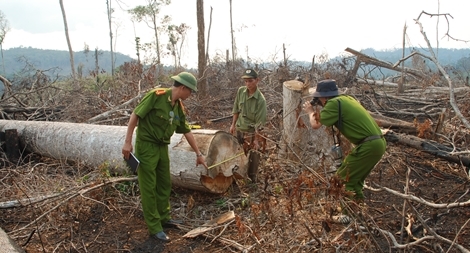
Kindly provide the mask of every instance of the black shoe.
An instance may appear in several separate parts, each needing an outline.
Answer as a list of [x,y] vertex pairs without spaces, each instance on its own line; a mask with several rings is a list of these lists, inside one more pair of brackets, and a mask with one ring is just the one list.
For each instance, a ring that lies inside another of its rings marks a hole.
[[162,227],[165,228],[179,228],[178,226],[183,224],[183,222],[179,220],[175,220],[171,219],[162,224]]
[[164,242],[169,242],[170,240],[170,238],[162,231],[157,233],[153,235],[152,234],[152,238],[163,241]]

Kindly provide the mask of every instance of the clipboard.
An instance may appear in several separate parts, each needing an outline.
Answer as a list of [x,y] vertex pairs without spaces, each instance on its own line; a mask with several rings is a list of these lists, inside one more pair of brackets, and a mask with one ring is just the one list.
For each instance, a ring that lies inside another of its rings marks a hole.
[[131,170],[133,174],[137,175],[137,172],[140,162],[135,155],[131,152],[128,160],[124,159]]

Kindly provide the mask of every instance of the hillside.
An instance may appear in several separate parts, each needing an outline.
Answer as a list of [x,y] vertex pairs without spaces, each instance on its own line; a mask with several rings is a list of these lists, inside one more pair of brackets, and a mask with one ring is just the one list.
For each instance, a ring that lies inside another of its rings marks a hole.
[[[0,73],[8,78],[13,76],[21,71],[28,70],[36,71],[36,69],[45,70],[57,68],[57,73],[61,76],[67,76],[71,73],[70,68],[70,59],[68,51],[39,49],[28,47],[19,47],[6,50],[3,51],[4,63],[5,70],[0,67]],[[87,75],[95,69],[95,51],[91,51],[87,52],[83,51],[74,52],[74,60],[75,68],[77,69],[81,66],[83,66],[82,71],[83,75]],[[110,51],[106,51],[98,50],[98,65],[101,72],[111,72],[111,58]],[[119,53],[115,53],[114,59],[116,68],[124,63],[133,61],[134,59],[126,55]]]
[[[37,69],[44,70],[56,68],[59,75],[67,77],[70,73],[70,64],[68,51],[38,49],[29,47],[21,47],[4,50],[3,52],[5,71],[0,66],[0,74],[8,78],[27,68],[34,71]],[[440,63],[444,66],[450,66],[465,72],[470,64],[470,49],[448,49],[442,48],[437,51]],[[90,50],[87,54],[85,51],[74,52],[75,68],[79,69],[79,65],[83,65],[83,75],[88,75],[90,71],[95,70],[95,52]],[[380,51],[370,48],[360,51],[365,54],[387,62],[396,63],[402,56],[402,49],[395,49]],[[100,68],[100,72],[111,72],[111,62],[110,51],[105,51],[99,50],[98,64]],[[115,66],[117,67],[126,62],[130,62],[136,59],[120,53],[115,53]],[[424,49],[405,48],[405,55],[410,54],[412,50],[417,50],[426,54],[428,53]],[[298,62],[295,64],[304,65],[310,65],[311,62]],[[388,75],[392,73],[386,71],[381,73]],[[411,59],[405,63],[411,66]],[[434,69],[434,66],[429,67]]]

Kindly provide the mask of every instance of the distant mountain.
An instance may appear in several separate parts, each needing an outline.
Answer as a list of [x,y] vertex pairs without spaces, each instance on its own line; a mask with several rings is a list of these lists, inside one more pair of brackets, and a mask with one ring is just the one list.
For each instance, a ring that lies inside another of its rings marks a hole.
[[[62,76],[69,76],[71,72],[70,59],[68,51],[39,49],[28,47],[19,47],[17,48],[12,48],[7,50],[3,50],[3,61],[0,61],[0,74],[8,78],[17,74],[25,69],[32,70],[36,69],[41,70],[47,70],[57,68],[57,73]],[[81,68],[83,75],[87,76],[91,71],[95,70],[96,63],[95,50],[84,53],[86,51],[74,52],[74,61],[75,69]],[[110,51],[104,51],[98,50],[98,61],[99,71],[111,73],[111,68],[112,68]],[[114,53],[114,59],[116,68],[126,62],[134,61],[134,59],[121,53]],[[4,63],[5,71],[4,73],[3,64]]]
[[[0,61],[0,74],[10,79],[14,76],[24,74],[25,71],[47,70],[56,68],[58,74],[64,77],[70,76],[70,63],[68,51],[35,49],[30,47],[21,47],[5,50],[3,52],[4,61]],[[447,67],[450,66],[462,73],[470,73],[470,49],[449,49],[441,48],[436,51],[440,65]],[[86,76],[95,69],[95,51],[90,51],[86,53],[82,51],[74,53],[75,69],[82,68],[82,74]],[[391,63],[395,63],[402,58],[402,49],[396,49],[380,51],[371,48],[360,51],[364,54]],[[109,51],[98,51],[98,65],[101,72],[111,73],[111,57]],[[114,58],[116,68],[126,62],[131,62],[135,59],[120,53],[115,53]],[[393,71],[384,69],[382,70],[375,70],[369,74],[379,76],[397,74]],[[417,50],[428,56],[430,53],[423,49],[405,48],[405,56],[409,55],[413,50]],[[412,59],[405,60],[405,66],[411,66]],[[309,66],[312,63],[306,62],[297,62],[297,64]],[[436,67],[432,64],[427,64],[433,71]],[[4,62],[5,72],[3,70],[3,62]],[[337,57],[331,60],[337,60]],[[428,63],[430,60],[424,60]]]
[[[442,66],[456,66],[459,60],[466,57],[470,57],[470,49],[453,49],[439,48],[439,50],[434,49],[436,55],[439,62]],[[377,51],[371,48],[366,49],[360,52],[368,55],[387,62],[395,63],[402,58],[403,51],[401,48],[397,49],[381,51]],[[410,55],[413,51],[417,51],[425,55],[430,55],[429,51],[424,49],[418,48],[405,48],[405,56]]]

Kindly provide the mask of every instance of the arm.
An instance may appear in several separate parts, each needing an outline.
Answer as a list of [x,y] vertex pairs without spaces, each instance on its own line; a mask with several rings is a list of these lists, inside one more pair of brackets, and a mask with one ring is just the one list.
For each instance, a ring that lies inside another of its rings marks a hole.
[[260,144],[259,140],[265,140],[262,133],[263,128],[266,123],[267,111],[266,100],[262,99],[259,103],[258,108],[260,108],[256,114],[255,125],[255,139],[253,143],[255,149],[258,150],[260,149]]
[[131,153],[133,149],[132,144],[132,138],[134,131],[135,127],[137,126],[138,122],[139,119],[137,115],[133,112],[130,117],[128,124],[125,140],[125,142],[122,148],[122,153],[124,157],[126,160],[130,158],[129,157],[130,151]]
[[238,103],[241,90],[241,88],[239,88],[237,92],[237,94],[234,101],[232,112],[233,116],[232,123],[230,128],[230,132],[232,135],[235,134],[236,128],[236,123],[239,117],[240,109],[238,106],[239,106],[239,103]]
[[311,105],[309,101],[306,101],[303,106],[303,110],[309,115],[309,120],[311,125],[313,129],[317,129],[321,127],[322,125],[320,122],[320,113],[317,107],[315,108]]
[[262,130],[266,122],[267,112],[266,99],[265,101],[264,99],[260,101],[257,108],[260,108],[257,113],[256,111],[255,126],[255,131],[257,132],[260,130]]
[[232,122],[230,129],[230,133],[233,135],[235,133],[236,127],[236,123],[239,116],[239,113],[233,113],[233,117]]
[[196,158],[197,156],[196,165],[197,167],[200,163],[201,164],[206,168],[208,168],[207,164],[206,164],[204,156],[200,151],[198,147],[195,139],[191,131],[190,132],[186,133],[184,135],[192,149],[196,152]]

